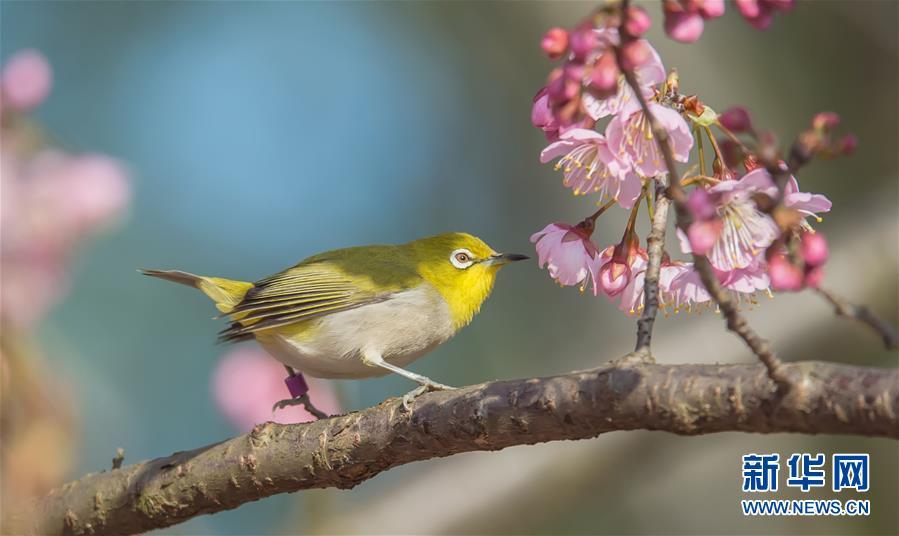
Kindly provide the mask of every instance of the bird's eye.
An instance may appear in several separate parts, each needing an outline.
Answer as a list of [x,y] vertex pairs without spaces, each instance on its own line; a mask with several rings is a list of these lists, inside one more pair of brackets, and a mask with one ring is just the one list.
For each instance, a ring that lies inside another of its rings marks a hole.
[[459,249],[452,252],[450,259],[451,263],[457,268],[461,269],[465,269],[469,267],[473,264],[473,256],[470,251],[463,249]]

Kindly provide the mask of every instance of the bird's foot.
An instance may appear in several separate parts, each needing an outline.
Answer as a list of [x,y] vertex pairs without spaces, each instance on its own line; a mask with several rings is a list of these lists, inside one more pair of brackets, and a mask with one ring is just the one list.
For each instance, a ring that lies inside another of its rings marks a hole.
[[303,406],[306,411],[318,419],[324,419],[329,418],[329,416],[314,406],[309,397],[307,392],[297,397],[282,400],[275,403],[272,408],[273,415],[278,410],[293,406]]
[[457,388],[431,381],[430,381],[427,383],[423,383],[408,393],[404,395],[402,400],[403,406],[406,411],[410,411],[412,403],[416,398],[427,392],[434,391],[453,390]]

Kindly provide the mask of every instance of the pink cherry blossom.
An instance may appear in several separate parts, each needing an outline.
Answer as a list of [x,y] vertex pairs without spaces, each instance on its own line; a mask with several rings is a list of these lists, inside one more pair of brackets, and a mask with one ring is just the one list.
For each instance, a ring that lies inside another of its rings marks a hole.
[[559,125],[552,111],[549,100],[548,87],[544,87],[534,96],[531,117],[531,121],[534,126],[543,130],[548,139],[555,139],[558,137]]
[[[795,177],[791,176],[790,180],[786,184],[784,188],[784,205],[789,208],[796,210],[807,217],[814,217],[819,223],[822,219],[818,214],[824,212],[829,212],[832,207],[832,203],[826,196],[819,194],[813,194],[799,191],[799,184]],[[767,171],[763,170],[767,175]]]
[[49,93],[52,83],[52,71],[44,56],[39,51],[29,49],[16,52],[8,60],[0,74],[0,98],[4,107],[8,106],[21,110],[29,110],[42,103]]
[[573,189],[575,195],[585,195],[589,193],[598,193],[601,199],[608,198],[616,199],[622,207],[630,209],[638,197],[642,188],[642,181],[630,168],[629,164],[616,158],[609,148],[604,136],[592,130],[584,129],[573,129],[564,133],[559,140],[546,147],[541,154],[541,162],[545,163],[562,156],[556,166],[557,170],[563,170],[564,185]]
[[697,305],[709,302],[711,299],[692,263],[688,263],[676,261],[665,263],[660,267],[660,278],[659,282],[660,298],[660,306],[666,309],[670,308],[676,313],[682,310],[691,311]]
[[552,223],[530,237],[530,241],[536,244],[539,267],[547,267],[551,277],[563,286],[571,286],[580,285],[581,291],[585,290],[588,285],[592,285],[594,294],[597,294],[597,274],[599,266],[599,252],[589,237],[592,232],[584,223],[574,226],[563,223]]
[[33,328],[66,292],[69,284],[68,267],[82,240],[113,220],[127,205],[129,197],[128,181],[123,167],[108,157],[96,155],[74,156],[52,149],[25,150],[16,127],[3,128],[0,146],[0,184],[2,207],[0,211],[0,226],[3,230],[3,239],[0,243],[0,270],[3,274],[3,288],[0,294],[0,317],[10,325],[23,330]]
[[[765,249],[779,237],[780,231],[773,219],[758,209],[752,197],[757,194],[763,194],[772,197],[776,194],[776,188],[762,176],[751,171],[739,180],[726,180],[718,183],[709,189],[709,194],[714,201],[718,218],[722,221],[722,228],[718,239],[707,254],[710,262],[717,270],[727,272],[747,267],[754,262]],[[689,238],[682,231],[678,230],[682,251],[689,253],[693,252]]]
[[[294,406],[272,413],[273,404],[290,396],[284,382],[287,373],[284,367],[261,349],[250,346],[240,346],[230,351],[219,360],[211,380],[212,395],[218,408],[235,428],[242,431],[247,431],[257,424],[269,421],[284,423],[311,422],[316,419],[301,406]],[[326,380],[307,377],[310,399],[317,408],[330,415],[343,413],[331,383]]]
[[[784,187],[784,206],[796,210],[807,217],[814,217],[819,223],[822,219],[818,214],[824,212],[830,212],[833,203],[824,195],[799,191],[799,184],[795,177],[791,176]],[[744,175],[744,180],[767,192],[777,192],[773,180],[769,172],[765,168],[759,167]],[[810,229],[808,224],[804,222],[803,227]],[[773,197],[774,193],[768,193]]]
[[[668,173],[663,157],[654,138],[651,127],[638,103],[630,102],[621,113],[612,119],[606,130],[606,136],[610,149],[622,160],[629,160],[636,171],[644,177],[652,177]],[[673,154],[676,161],[687,162],[693,143],[693,139],[689,127],[681,114],[672,109],[651,101],[648,106],[662,128],[667,131]]]

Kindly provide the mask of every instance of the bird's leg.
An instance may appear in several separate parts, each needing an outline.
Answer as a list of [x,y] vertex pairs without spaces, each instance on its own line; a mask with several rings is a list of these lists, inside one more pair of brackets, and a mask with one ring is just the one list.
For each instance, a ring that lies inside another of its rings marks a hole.
[[366,365],[385,369],[405,377],[420,384],[419,386],[403,396],[403,405],[406,410],[409,410],[414,399],[428,391],[447,390],[451,390],[456,388],[436,382],[425,376],[417,374],[394,365],[387,362],[379,354],[367,353],[363,355],[363,361]]
[[315,407],[310,400],[308,393],[308,387],[302,374],[298,372],[290,366],[285,365],[288,375],[284,382],[293,398],[278,401],[273,405],[272,412],[291,406],[302,405],[306,411],[318,419],[327,419],[329,416]]

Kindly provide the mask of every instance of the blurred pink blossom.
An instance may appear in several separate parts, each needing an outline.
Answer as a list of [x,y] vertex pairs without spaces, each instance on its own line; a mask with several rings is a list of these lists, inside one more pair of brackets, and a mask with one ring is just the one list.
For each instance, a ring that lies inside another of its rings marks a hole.
[[665,31],[671,38],[684,43],[692,43],[699,39],[704,29],[704,20],[722,16],[725,11],[724,0],[665,0],[663,7],[665,18]]
[[[272,413],[272,407],[276,402],[291,397],[283,381],[287,374],[284,366],[264,352],[261,348],[250,346],[241,346],[233,349],[220,358],[211,380],[211,391],[217,407],[235,428],[242,431],[247,431],[257,424],[269,421],[284,423],[311,422],[317,419],[301,406],[292,406]],[[310,400],[319,409],[329,415],[341,414],[342,410],[332,383],[328,381],[306,376]]]
[[774,290],[781,291],[798,291],[803,288],[804,274],[802,269],[792,263],[784,254],[779,253],[771,256],[768,260],[768,273],[771,281],[771,285]]
[[31,49],[15,52],[7,61],[0,74],[0,102],[3,108],[9,107],[24,111],[30,110],[40,104],[48,96],[52,83],[52,71],[44,56],[38,51]]
[[[101,154],[73,155],[45,145],[35,137],[35,130],[26,116],[16,121],[4,122],[0,134],[0,225],[3,234],[0,243],[0,269],[3,275],[3,285],[0,291],[0,319],[18,329],[28,329],[34,326],[61,297],[68,287],[68,267],[82,242],[121,214],[129,203],[130,191],[126,170],[120,163]],[[11,103],[23,110],[40,102],[49,88],[51,75],[43,57],[35,50],[15,54],[2,73],[4,107]]]
[[761,30],[767,29],[771,23],[775,12],[789,12],[795,6],[795,0],[734,0],[735,5],[743,17],[755,28]]

